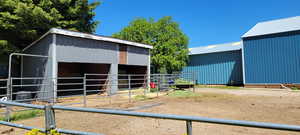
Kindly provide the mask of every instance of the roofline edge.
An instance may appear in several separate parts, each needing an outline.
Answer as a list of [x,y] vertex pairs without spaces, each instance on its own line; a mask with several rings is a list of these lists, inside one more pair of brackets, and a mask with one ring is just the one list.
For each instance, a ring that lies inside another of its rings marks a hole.
[[72,31],[56,28],[51,28],[51,29],[36,40],[34,41],[29,45],[23,49],[22,50],[23,53],[25,51],[34,45],[38,42],[45,37],[50,34],[60,34],[62,35],[75,37],[84,38],[95,40],[110,42],[118,43],[123,44],[139,47],[151,49],[153,49],[153,46],[151,45],[144,44],[131,41],[114,38],[110,37],[106,37],[97,35],[90,34],[79,32]]

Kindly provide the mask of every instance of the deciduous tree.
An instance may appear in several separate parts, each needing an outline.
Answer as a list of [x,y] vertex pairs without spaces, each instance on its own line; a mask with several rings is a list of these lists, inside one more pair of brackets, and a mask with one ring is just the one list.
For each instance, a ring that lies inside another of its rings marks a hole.
[[113,37],[142,43],[147,44],[153,45],[154,48],[151,51],[151,60],[153,67],[154,65],[155,71],[153,72],[166,73],[171,73],[175,71],[180,71],[186,64],[188,57],[188,38],[182,31],[179,27],[178,23],[172,20],[171,16],[166,16],[156,21],[153,19],[148,20],[144,18],[139,18],[132,21],[127,27],[123,28],[120,32],[113,34]]

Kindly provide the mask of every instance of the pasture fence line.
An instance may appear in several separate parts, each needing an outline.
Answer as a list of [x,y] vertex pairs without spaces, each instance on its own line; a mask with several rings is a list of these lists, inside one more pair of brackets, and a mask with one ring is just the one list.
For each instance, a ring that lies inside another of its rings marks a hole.
[[101,134],[93,133],[89,132],[85,132],[72,130],[68,130],[59,128],[56,128],[55,117],[55,113],[53,109],[52,110],[52,105],[40,105],[21,103],[9,101],[0,101],[0,104],[6,106],[12,106],[23,107],[27,108],[34,109],[44,110],[45,124],[45,128],[36,127],[23,125],[5,121],[0,121],[0,125],[3,125],[18,128],[27,130],[38,129],[38,130],[47,134],[50,134],[50,131],[53,129],[57,130],[60,133],[78,135],[103,135]]
[[136,112],[117,110],[101,109],[89,108],[77,107],[73,107],[54,105],[48,104],[50,105],[39,105],[20,103],[8,101],[0,101],[0,104],[7,106],[13,106],[26,107],[36,109],[40,109],[45,111],[45,128],[33,127],[12,123],[10,122],[0,121],[0,124],[13,127],[20,128],[27,130],[35,129],[39,129],[47,134],[53,129],[56,129],[58,132],[66,134],[85,135],[100,135],[100,134],[89,132],[78,131],[61,129],[56,127],[55,118],[55,110],[68,111],[82,112],[93,113],[105,114],[125,116],[130,116],[146,118],[160,119],[164,119],[182,121],[186,121],[186,135],[193,135],[192,124],[195,122],[202,123],[206,123],[226,125],[246,127],[259,128],[267,129],[280,130],[296,132],[300,132],[300,126],[294,125],[277,124],[273,123],[257,122],[250,121],[234,120],[223,119],[191,116],[178,115],[166,114],[162,114],[142,112]]
[[160,92],[163,92],[175,88],[175,86],[179,87],[179,86],[195,84],[195,80],[192,73],[176,74],[153,74],[149,75],[145,74],[93,74],[87,73],[82,76],[60,77],[55,78],[49,77],[11,77],[7,79],[0,79],[0,98],[5,97],[9,100],[13,101],[22,102],[43,101],[51,103],[56,103],[58,99],[66,97],[75,96],[82,96],[82,102],[73,104],[82,104],[87,107],[87,95],[96,94],[105,94],[110,98],[121,93],[123,94],[127,92],[128,102],[132,102],[134,91],[132,90],[141,89],[144,95],[150,92],[156,92],[158,97]]
[[[85,107],[87,107],[90,101],[109,98],[109,105],[113,102],[113,97],[119,98],[119,96],[124,97],[125,102],[133,102],[136,95],[143,95],[147,96],[148,93],[155,92],[157,97],[163,92],[174,88],[175,85],[183,85],[184,83],[191,84],[195,82],[192,77],[192,74],[151,74],[150,76],[146,74],[97,74],[87,73],[82,76],[59,77],[55,78],[49,77],[11,77],[7,79],[0,79],[0,97],[4,100],[37,104],[46,104],[44,103],[58,104],[66,106],[77,104],[81,104]],[[0,112],[0,114],[4,114],[8,121],[12,112],[24,111],[29,109],[17,109],[7,106],[5,111]],[[64,102],[66,99],[75,97],[75,100],[68,100]],[[155,85],[151,89],[149,82]],[[180,84],[175,83],[180,82]]]

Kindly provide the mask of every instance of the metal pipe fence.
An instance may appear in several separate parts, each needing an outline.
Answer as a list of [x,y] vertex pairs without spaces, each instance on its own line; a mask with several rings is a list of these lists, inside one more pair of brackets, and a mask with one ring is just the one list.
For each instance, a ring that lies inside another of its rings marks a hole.
[[[127,93],[124,90],[126,90],[129,98],[128,102],[132,101],[131,97],[133,89],[145,89],[143,93],[146,93],[147,85],[147,75],[143,74],[133,74],[135,75],[127,74],[119,74],[114,78],[112,74],[84,74],[84,77],[60,77],[56,78],[42,77],[12,77],[9,79],[0,80],[1,81],[6,81],[3,86],[3,88],[0,84],[0,90],[3,89],[1,97],[6,97],[10,100],[20,102],[29,102],[34,101],[45,102],[56,103],[56,101],[67,97],[76,96],[83,96],[83,101],[79,103],[86,105],[88,99],[87,96],[92,94],[103,95],[103,93],[107,93],[107,97],[114,96]],[[116,87],[117,91],[112,92],[111,87]],[[121,90],[123,92],[117,92]]]
[[[45,119],[46,129],[38,128],[42,131],[48,133],[52,129],[56,129],[55,117],[55,110],[69,111],[84,112],[92,113],[107,114],[113,115],[130,116],[147,118],[162,119],[185,121],[186,123],[186,131],[187,135],[193,135],[192,126],[193,122],[204,123],[219,124],[226,125],[258,128],[289,131],[296,132],[300,132],[300,126],[296,125],[277,124],[273,123],[258,122],[250,121],[234,120],[222,119],[202,117],[192,116],[177,115],[167,114],[161,114],[141,112],[124,111],[118,110],[99,109],[91,108],[69,107],[64,106],[52,105],[45,105],[47,106],[29,104],[12,102],[6,101],[0,101],[0,105],[1,104],[8,106],[15,106],[26,107],[30,108],[41,109],[45,111]],[[78,131],[59,129],[57,129],[60,133],[70,134],[85,135],[96,135],[96,133],[91,133]],[[30,130],[37,127],[31,127],[12,123],[3,121],[0,121],[0,124],[28,130]]]
[[76,95],[83,96],[83,101],[82,103],[86,105],[87,95],[94,94],[101,94],[106,93],[108,97],[124,94],[128,94],[128,101],[131,102],[133,93],[135,89],[142,89],[145,96],[149,91],[149,82],[154,83],[157,93],[168,90],[173,89],[175,85],[184,84],[196,84],[192,74],[184,74],[153,74],[150,76],[151,80],[149,81],[149,76],[145,74],[84,74],[83,76],[71,77],[60,77],[56,78],[46,77],[12,77],[8,79],[4,79],[0,80],[0,98],[5,96],[10,100],[21,102],[39,101],[55,103],[57,99],[63,98]]
[[8,79],[0,79],[0,98],[5,97],[7,96],[6,91],[7,93],[7,87],[8,89],[7,85]]
[[142,93],[145,94],[147,89],[148,89],[148,85],[147,83],[148,79],[146,74],[85,74],[86,81],[85,86],[86,92],[87,94],[95,92],[106,92],[108,97],[111,98],[115,96],[127,94],[128,98],[129,103],[130,102],[132,101],[132,96],[134,88],[135,89],[140,89],[144,92]]
[[13,106],[29,108],[34,109],[44,110],[45,114],[44,116],[45,118],[45,128],[36,127],[13,123],[12,122],[0,121],[0,124],[3,125],[18,128],[27,130],[38,129],[38,130],[47,134],[50,134],[50,132],[52,129],[56,129],[59,133],[77,135],[103,135],[101,134],[93,133],[89,132],[85,132],[72,130],[68,130],[59,128],[56,128],[55,117],[54,110],[53,110],[51,105],[38,105],[21,103],[9,101],[0,101],[1,106],[2,105],[9,106]]
[[160,91],[166,91],[172,89],[190,88],[193,88],[193,92],[195,91],[194,86],[196,84],[196,80],[195,75],[194,73],[182,73],[180,74],[151,74],[151,84],[152,82],[155,86],[155,88],[152,87],[152,90],[157,92],[157,96],[158,96]]
[[[85,74],[82,76],[50,78],[52,77],[12,77],[8,79],[0,79],[0,98],[5,97],[10,101],[30,103],[39,103],[44,104],[49,103],[54,104],[58,104],[66,106],[78,104],[83,104],[84,108],[88,106],[89,101],[109,98],[109,105],[115,100],[118,101],[122,98],[122,102],[131,102],[135,101],[134,96],[139,95],[145,95],[150,92],[149,90],[149,76],[145,74]],[[193,82],[194,80],[190,74],[152,74],[150,82],[157,84],[155,89],[158,97],[160,92],[172,89],[177,82]],[[6,107],[2,114],[8,119],[13,112],[22,111],[22,109],[17,109],[10,107]],[[66,100],[70,97],[74,97],[77,99],[71,100]]]

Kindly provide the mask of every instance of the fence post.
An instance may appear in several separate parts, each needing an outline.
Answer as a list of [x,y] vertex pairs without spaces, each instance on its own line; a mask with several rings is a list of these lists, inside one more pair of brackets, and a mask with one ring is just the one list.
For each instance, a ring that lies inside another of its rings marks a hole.
[[53,110],[52,105],[46,105],[45,108],[45,127],[46,133],[47,135],[50,134],[50,131],[56,128],[55,115],[54,108]]
[[161,75],[158,75],[158,78],[157,83],[158,81],[157,86],[157,93],[156,91],[157,95],[158,98],[159,95],[160,87],[161,83],[160,85],[161,81],[160,78],[161,80]]
[[192,121],[188,120],[187,119],[186,124],[187,135],[192,135]]
[[[7,80],[7,93],[6,91],[7,99],[8,101],[12,101],[12,80],[10,76]],[[8,121],[9,123],[10,119],[10,106],[8,105],[6,105],[6,111],[5,113],[6,121]]]
[[129,102],[131,102],[132,93],[131,88],[131,75],[128,75],[128,82],[129,94],[128,92],[129,96]]
[[192,74],[192,78],[193,82],[192,80],[193,84],[193,92],[195,93],[196,80],[195,74],[193,72]]
[[8,97],[11,102],[13,99],[13,79],[11,78],[9,78],[8,89]]
[[7,122],[10,122],[10,107],[8,105],[4,105],[6,106],[5,119]]
[[[53,80],[55,79],[51,79],[53,92],[53,99],[52,104],[55,104],[57,101],[57,89],[54,88],[58,85],[54,82],[57,82]],[[59,78],[55,78],[57,79]],[[59,80],[57,80],[57,81],[58,81]]]
[[146,82],[146,85],[144,91],[144,96],[148,95],[147,94],[147,90],[149,93],[150,89],[150,82],[149,78],[151,78],[147,75],[143,78],[147,80],[145,81],[144,79],[144,82]]
[[10,96],[9,92],[10,94],[9,90],[10,92],[10,78],[8,78],[6,84],[7,82],[6,87],[6,96],[9,101]]
[[[112,104],[112,91],[111,93],[112,85],[111,87],[112,83],[111,79],[112,80],[111,78],[111,74],[108,74],[108,78],[107,76],[108,80],[108,83],[105,85],[110,85],[105,87],[108,87],[108,89],[107,93],[109,97],[109,104]],[[119,75],[117,75],[117,78],[119,78]],[[118,83],[117,88],[119,85]]]
[[84,107],[87,107],[87,103],[86,94],[87,93],[86,90],[86,74],[84,74],[83,83],[83,101]]

